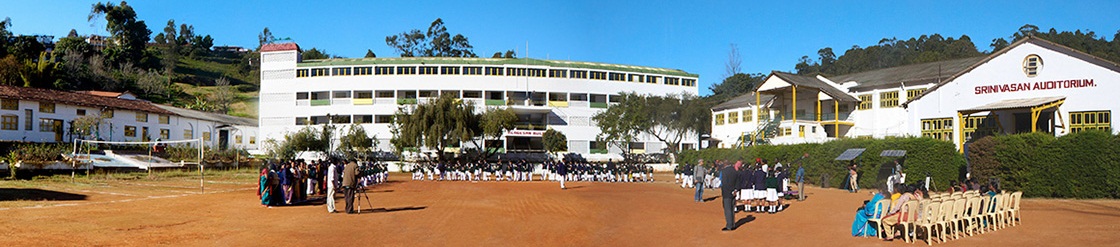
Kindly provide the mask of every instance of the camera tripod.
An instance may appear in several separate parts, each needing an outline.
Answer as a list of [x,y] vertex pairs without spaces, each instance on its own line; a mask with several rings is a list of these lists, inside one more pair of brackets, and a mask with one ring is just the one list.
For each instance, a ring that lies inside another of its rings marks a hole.
[[[364,187],[360,187],[362,188],[356,189],[355,196],[354,196],[357,201],[356,203],[357,205],[357,214],[360,214],[362,212],[361,207],[361,203],[363,196],[365,199],[366,204],[370,207],[368,208],[373,208],[371,202],[372,201],[368,198],[367,189]],[[360,192],[360,196],[358,195]]]

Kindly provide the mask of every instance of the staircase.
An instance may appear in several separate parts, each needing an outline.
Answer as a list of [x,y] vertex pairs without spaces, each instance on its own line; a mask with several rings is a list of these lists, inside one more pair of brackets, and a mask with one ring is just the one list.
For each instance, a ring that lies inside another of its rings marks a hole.
[[780,125],[781,119],[774,118],[776,119],[763,120],[756,130],[752,132],[743,132],[736,144],[735,147],[740,148],[744,148],[748,146],[770,144],[769,139],[776,135]]

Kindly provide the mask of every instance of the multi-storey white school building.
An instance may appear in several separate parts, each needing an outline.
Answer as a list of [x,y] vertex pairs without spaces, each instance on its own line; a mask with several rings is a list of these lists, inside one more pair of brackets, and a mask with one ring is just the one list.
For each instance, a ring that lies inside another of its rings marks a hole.
[[[641,136],[637,142],[620,145],[610,145],[596,140],[600,132],[592,117],[614,103],[621,92],[631,92],[650,95],[697,94],[697,75],[674,69],[601,63],[532,59],[423,57],[301,60],[299,46],[293,43],[264,45],[261,49],[260,125],[262,138],[282,140],[284,135],[312,125],[331,124],[343,128],[352,124],[359,124],[380,142],[376,149],[383,151],[392,150],[390,125],[393,115],[399,109],[447,95],[474,103],[480,111],[493,107],[508,107],[516,112],[519,119],[515,129],[508,131],[499,139],[483,141],[485,148],[498,148],[510,153],[543,152],[542,133],[551,127],[568,137],[568,151],[590,159],[618,158],[622,151],[618,146],[624,146],[636,153],[661,153],[665,145],[650,136]],[[697,138],[693,135],[683,144],[681,148],[695,148]],[[462,148],[473,147],[471,143],[461,143]],[[450,149],[445,152],[456,152],[460,150]]]
[[250,150],[257,149],[257,124],[255,119],[203,112],[157,104],[135,98],[131,93],[104,92],[94,91],[75,92],[11,86],[0,86],[0,141],[48,143],[69,143],[79,139],[94,139],[106,141],[145,141],[160,140],[164,141],[202,139],[204,145],[221,149],[232,148]]
[[844,137],[924,136],[954,142],[960,150],[970,140],[995,133],[1045,132],[1060,135],[1090,129],[1098,129],[1114,132],[1112,111],[1120,110],[1120,105],[1113,99],[1120,90],[1120,65],[1043,39],[1028,37],[988,56],[902,66],[838,76],[803,76],[774,71],[768,76],[755,92],[737,97],[713,108],[712,137],[720,141],[719,147],[735,147],[760,143],[787,144],[821,142]]

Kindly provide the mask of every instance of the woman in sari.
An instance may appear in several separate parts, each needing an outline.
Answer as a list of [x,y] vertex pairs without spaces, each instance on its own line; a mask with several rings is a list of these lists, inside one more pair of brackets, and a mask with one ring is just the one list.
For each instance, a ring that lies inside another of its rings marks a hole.
[[877,229],[873,229],[867,223],[869,219],[874,217],[876,212],[876,203],[884,198],[888,198],[889,194],[886,190],[885,185],[881,185],[880,188],[880,192],[875,194],[872,199],[866,202],[865,205],[857,209],[854,221],[852,225],[851,232],[852,236],[877,236]]
[[271,196],[272,191],[271,187],[269,183],[269,171],[267,167],[262,168],[259,179],[259,186],[257,194],[261,200],[261,204],[265,206],[270,206],[271,202]]

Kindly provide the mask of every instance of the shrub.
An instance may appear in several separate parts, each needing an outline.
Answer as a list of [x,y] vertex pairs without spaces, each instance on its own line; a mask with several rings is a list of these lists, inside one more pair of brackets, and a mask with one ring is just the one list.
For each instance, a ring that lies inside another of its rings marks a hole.
[[986,137],[969,144],[969,157],[976,177],[982,179],[992,177],[1000,179],[1003,190],[1024,191],[1024,196],[1033,197],[1078,198],[1120,198],[1120,176],[1116,176],[1120,171],[1120,138],[1104,131],[1085,131],[1056,137],[1046,133],[1035,133]]

